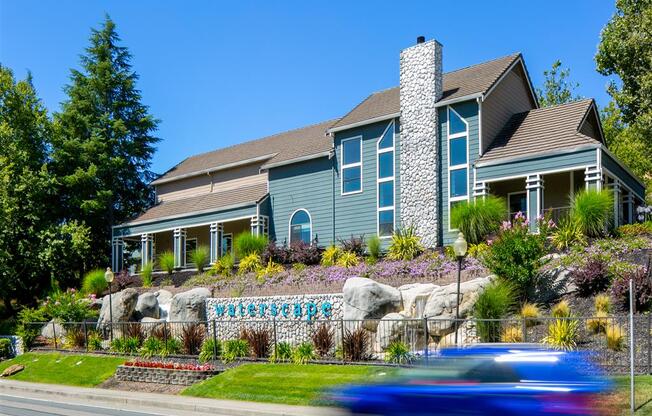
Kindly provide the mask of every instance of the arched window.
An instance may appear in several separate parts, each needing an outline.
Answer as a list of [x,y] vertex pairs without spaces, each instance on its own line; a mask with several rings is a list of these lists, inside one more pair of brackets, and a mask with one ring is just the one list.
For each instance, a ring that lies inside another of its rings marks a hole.
[[310,214],[305,209],[299,209],[292,214],[289,227],[290,243],[301,241],[310,244],[312,240],[312,227]]

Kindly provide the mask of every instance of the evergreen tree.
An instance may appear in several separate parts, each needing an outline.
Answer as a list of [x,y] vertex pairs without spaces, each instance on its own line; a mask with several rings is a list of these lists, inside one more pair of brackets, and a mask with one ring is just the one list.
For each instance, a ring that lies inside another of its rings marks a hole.
[[540,107],[545,107],[562,104],[578,100],[580,97],[574,93],[575,89],[579,87],[578,83],[571,82],[569,79],[570,75],[570,69],[561,69],[562,62],[558,60],[553,63],[551,70],[544,71],[544,82],[542,88],[537,88],[536,93],[538,97]]
[[131,56],[126,47],[122,46],[113,21],[107,15],[100,30],[92,30],[90,45],[82,56],[80,70],[71,69],[71,82],[65,88],[68,98],[62,105],[62,111],[55,115],[55,133],[53,143],[53,165],[61,184],[61,216],[66,220],[78,220],[91,228],[91,242],[93,250],[90,266],[95,267],[104,266],[109,263],[111,231],[111,226],[127,220],[140,213],[151,203],[152,195],[148,182],[154,177],[149,168],[158,138],[153,135],[159,122],[149,114],[148,107],[141,103],[141,93],[136,87],[138,76],[131,68]]

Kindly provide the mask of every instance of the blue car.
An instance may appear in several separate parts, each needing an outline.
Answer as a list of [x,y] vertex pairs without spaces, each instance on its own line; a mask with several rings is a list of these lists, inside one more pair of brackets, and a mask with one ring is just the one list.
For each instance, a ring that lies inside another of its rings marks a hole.
[[523,345],[503,345],[497,346],[478,346],[467,348],[445,350],[430,360],[427,366],[404,370],[397,379],[380,384],[350,386],[332,390],[328,395],[328,399],[355,414],[390,415],[464,415],[475,414],[507,416],[512,415],[590,415],[609,414],[600,407],[607,407],[605,402],[601,402],[601,396],[611,390],[611,384],[591,362],[585,353],[554,351]]

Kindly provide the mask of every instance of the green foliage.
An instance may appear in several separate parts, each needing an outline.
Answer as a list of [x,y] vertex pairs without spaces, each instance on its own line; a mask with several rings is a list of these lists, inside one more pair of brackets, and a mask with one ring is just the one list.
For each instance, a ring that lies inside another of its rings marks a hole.
[[625,331],[622,326],[615,323],[612,323],[607,326],[605,333],[607,344],[607,348],[614,351],[621,351],[624,346],[624,335]]
[[221,355],[222,343],[218,341],[216,341],[212,338],[207,338],[202,344],[198,359],[201,363],[205,363],[209,361],[213,360],[214,357],[218,357]]
[[641,223],[628,224],[620,226],[617,230],[617,235],[621,236],[652,236],[652,221],[649,221]]
[[256,273],[262,268],[261,259],[260,255],[256,253],[252,253],[241,259],[238,268],[238,274],[243,275],[247,273],[252,272]]
[[355,253],[348,251],[343,251],[337,260],[336,265],[342,267],[348,268],[356,266],[359,262],[359,258]]
[[233,244],[235,251],[237,257],[241,259],[253,254],[261,256],[268,244],[268,238],[263,235],[254,235],[248,232],[244,232],[236,236]]
[[375,261],[379,260],[382,254],[382,243],[380,237],[377,235],[372,235],[367,241],[367,251],[371,259]]
[[148,262],[142,267],[141,272],[142,283],[143,287],[151,287],[152,285],[153,272],[154,266],[153,262]]
[[311,361],[315,360],[316,358],[314,347],[311,343],[307,342],[303,342],[297,346],[294,350],[292,354],[292,360],[294,364],[300,364],[304,365]]
[[242,339],[225,340],[222,346],[222,361],[225,363],[230,363],[240,358],[244,358],[250,356],[250,350],[249,345],[247,341]]
[[34,341],[40,334],[42,325],[36,325],[33,323],[47,323],[48,318],[43,307],[39,308],[25,308],[18,313],[18,324],[16,334],[21,337],[22,337],[23,341],[28,348],[32,346]]
[[292,360],[292,356],[293,352],[292,345],[288,342],[281,341],[277,343],[273,350],[273,353],[270,355],[269,360],[271,362],[283,362]]
[[139,353],[142,358],[149,359],[155,356],[163,354],[164,348],[164,343],[162,339],[155,337],[150,336],[143,341],[142,345],[139,350]]
[[608,313],[611,311],[612,305],[611,298],[606,294],[597,294],[594,300],[594,307],[596,312],[601,312]]
[[574,319],[563,318],[559,319],[555,319],[548,327],[548,335],[541,341],[544,343],[556,349],[569,351],[575,349],[579,330],[579,322]]
[[260,282],[264,282],[266,278],[274,276],[285,271],[284,267],[278,263],[274,263],[271,258],[270,258],[267,264],[256,272],[257,278]]
[[552,242],[555,247],[560,250],[567,250],[576,245],[585,246],[587,243],[582,227],[579,221],[571,217],[566,217],[560,221],[560,223],[552,235]]
[[573,92],[579,87],[579,83],[569,81],[570,73],[570,69],[560,69],[562,64],[559,59],[552,64],[552,69],[544,71],[544,81],[543,88],[537,88],[536,93],[539,99],[539,104],[541,108],[567,103],[581,99],[582,98]]
[[415,356],[411,353],[408,345],[403,342],[399,341],[394,341],[386,348],[385,353],[385,361],[389,363],[403,365],[412,363],[415,359]]
[[169,251],[165,251],[159,255],[158,262],[161,268],[168,273],[169,277],[173,274],[175,267],[175,257],[173,252]]
[[190,259],[197,269],[199,273],[203,273],[205,267],[208,263],[210,259],[210,255],[209,248],[205,246],[199,246],[194,250],[190,252]]
[[491,283],[478,297],[474,307],[474,317],[478,320],[476,325],[478,334],[483,342],[495,342],[499,340],[500,334],[500,322],[496,321],[484,321],[482,320],[500,319],[505,318],[512,309],[515,303],[514,296],[514,291],[511,285],[506,282],[497,281]]
[[231,254],[226,254],[218,259],[210,270],[210,274],[223,276],[228,277],[232,275],[235,263],[234,256],[230,255]]
[[42,306],[45,316],[49,319],[54,319],[60,322],[81,322],[88,318],[97,316],[97,312],[90,309],[90,299],[73,289],[70,289],[64,292],[55,292],[46,300]]
[[114,352],[125,354],[137,354],[140,347],[140,339],[136,337],[130,337],[126,338],[120,337],[115,339],[111,342],[110,349]]
[[502,333],[501,331],[500,341],[504,343],[518,343],[523,342],[523,332],[521,327],[516,325],[510,325],[503,329]]
[[607,313],[603,311],[596,311],[593,317],[587,320],[586,323],[587,329],[594,334],[605,333],[608,325]]
[[424,249],[413,227],[409,227],[404,229],[397,229],[393,235],[390,245],[388,249],[387,257],[392,260],[412,260],[422,253]]
[[537,320],[540,316],[540,312],[538,306],[535,304],[526,302],[522,306],[519,314],[521,318],[525,320],[526,326],[530,327],[536,325]]
[[579,226],[584,234],[589,237],[597,237],[604,236],[612,219],[613,207],[613,198],[610,190],[582,190],[574,196],[571,202],[571,216],[573,220],[578,222]]
[[108,225],[122,223],[144,211],[151,204],[153,189],[148,183],[155,177],[149,168],[158,138],[153,135],[159,122],[150,115],[137,87],[138,77],[130,63],[131,56],[126,47],[122,46],[113,21],[107,16],[101,27],[91,32],[89,45],[81,56],[80,69],[71,69],[70,84],[63,88],[68,97],[61,105],[61,112],[54,115],[54,131],[52,143],[51,167],[59,179],[61,196],[56,206],[56,214],[65,222],[76,220],[90,227],[91,250],[87,259],[94,268],[109,262],[111,229]]
[[342,249],[334,245],[330,245],[332,246],[327,247],[322,254],[321,263],[322,266],[328,267],[336,265],[338,260],[342,253]]
[[180,354],[183,350],[183,346],[182,341],[177,338],[171,337],[167,339],[167,342],[164,342],[164,347],[160,355],[163,359],[164,358],[171,355],[176,355]]
[[12,353],[12,347],[10,339],[6,338],[0,338],[0,360],[6,359],[11,357]]
[[473,244],[477,244],[483,242],[487,236],[498,231],[501,223],[507,216],[507,208],[504,200],[494,196],[488,196],[484,198],[478,198],[471,201],[459,203],[454,206],[451,211],[451,225],[455,228],[459,229],[464,235],[468,243]]
[[101,295],[104,291],[108,289],[108,284],[105,279],[104,275],[105,271],[101,269],[96,269],[87,273],[84,277],[82,285],[82,291],[87,294]]
[[103,349],[102,342],[103,340],[99,333],[98,333],[94,331],[88,334],[88,342],[87,340],[89,352],[90,351],[99,351]]
[[553,317],[560,318],[567,318],[571,316],[571,310],[570,305],[567,300],[561,300],[561,301],[554,305],[551,309],[551,314]]
[[[481,259],[490,251],[490,247],[487,243],[481,242],[482,243],[468,245],[467,255],[474,258]],[[454,251],[450,245],[452,252],[454,258]]]

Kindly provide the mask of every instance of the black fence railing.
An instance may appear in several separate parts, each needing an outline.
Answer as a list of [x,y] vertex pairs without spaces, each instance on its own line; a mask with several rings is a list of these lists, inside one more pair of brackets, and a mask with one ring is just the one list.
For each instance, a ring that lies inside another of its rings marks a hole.
[[247,339],[250,351],[235,358],[246,359],[268,359],[278,350],[293,348],[303,343],[310,343],[315,351],[317,361],[332,361],[354,362],[371,361],[379,362],[385,360],[389,345],[399,342],[405,345],[415,359],[425,361],[436,355],[441,348],[457,345],[466,346],[483,343],[535,343],[554,348],[591,351],[593,359],[610,373],[626,373],[630,365],[629,338],[634,335],[634,368],[638,374],[652,374],[652,315],[636,315],[632,332],[626,314],[606,317],[585,317],[481,320],[483,319],[447,319],[311,320],[216,320],[200,322],[119,322],[111,324],[81,323],[32,323],[27,326],[27,332],[32,334],[29,349],[111,353],[150,357],[165,357],[196,358],[202,351],[205,341],[214,341],[204,348],[203,359],[221,360],[226,352],[225,341]]

